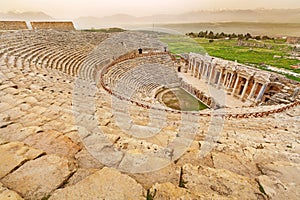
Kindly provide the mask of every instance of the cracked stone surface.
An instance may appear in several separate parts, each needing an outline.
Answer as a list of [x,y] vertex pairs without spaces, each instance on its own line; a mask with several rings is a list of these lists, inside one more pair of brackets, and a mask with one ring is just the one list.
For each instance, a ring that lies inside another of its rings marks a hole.
[[15,192],[4,187],[0,181],[0,200],[23,200],[23,198]]
[[[97,199],[109,199],[114,200],[121,199],[136,200],[140,200],[145,199],[145,191],[142,186],[133,179],[126,175],[122,174],[117,170],[105,167],[101,170],[91,175],[85,179],[76,184],[72,186],[67,187],[63,189],[60,189],[53,193],[49,200],[72,199],[80,199],[84,200]],[[130,190],[127,188],[130,187]]]
[[4,185],[22,195],[26,199],[40,199],[46,196],[67,181],[70,176],[76,171],[76,167],[73,162],[68,160],[65,158],[53,155],[47,155],[37,159],[27,162],[12,173],[6,176],[1,180]]
[[0,161],[1,159],[0,166],[0,179],[12,171],[16,168],[17,168],[27,161],[34,159],[44,153],[42,150],[36,149],[28,146],[23,143],[19,142],[10,142],[12,143],[8,143],[0,145]]

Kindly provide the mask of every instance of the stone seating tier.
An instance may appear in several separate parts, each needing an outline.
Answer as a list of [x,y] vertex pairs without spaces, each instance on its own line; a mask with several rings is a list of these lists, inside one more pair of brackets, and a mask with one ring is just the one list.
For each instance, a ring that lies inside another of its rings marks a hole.
[[27,25],[25,21],[0,21],[0,30],[17,30],[28,29]]

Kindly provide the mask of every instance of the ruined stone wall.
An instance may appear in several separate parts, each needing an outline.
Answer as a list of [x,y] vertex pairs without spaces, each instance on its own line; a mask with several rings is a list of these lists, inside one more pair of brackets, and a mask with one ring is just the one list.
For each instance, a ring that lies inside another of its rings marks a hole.
[[256,104],[275,105],[283,103],[286,104],[293,103],[297,97],[291,98],[298,84],[296,81],[289,80],[283,76],[270,72],[263,71],[258,69],[235,62],[223,60],[223,59],[191,53],[190,56],[188,68],[185,72],[198,79],[205,80],[209,85],[225,91],[229,94],[238,99]]
[[32,27],[32,29],[45,29],[62,30],[67,30],[65,31],[75,30],[75,26],[74,28],[73,22],[30,22]]
[[25,21],[0,21],[0,30],[13,30],[28,29],[27,25]]
[[216,105],[212,97],[210,97],[205,94],[200,90],[197,89],[191,85],[183,81],[181,77],[180,80],[180,86],[191,94],[193,95],[197,98],[203,103],[207,105],[208,107],[213,108],[216,106]]
[[288,37],[287,39],[287,43],[290,44],[296,44],[300,43],[300,37]]

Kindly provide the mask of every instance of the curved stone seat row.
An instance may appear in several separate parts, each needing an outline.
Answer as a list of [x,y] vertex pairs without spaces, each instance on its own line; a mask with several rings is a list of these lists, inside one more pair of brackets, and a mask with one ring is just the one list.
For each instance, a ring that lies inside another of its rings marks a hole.
[[[18,32],[3,33],[0,38],[1,44],[1,52],[2,60],[4,59],[7,65],[16,65],[19,69],[24,70],[29,69],[38,71],[44,68],[54,69],[54,72],[60,71],[73,76],[77,75],[87,80],[95,81],[96,72],[102,70],[109,62],[113,62],[124,55],[129,52],[136,51],[138,47],[145,47],[145,51],[152,48],[162,49],[163,44],[155,43],[150,37],[144,40],[140,39],[146,35],[142,33],[132,33],[116,34],[106,40],[107,36],[106,34],[96,36],[92,34],[77,32],[68,33],[56,31],[16,31]],[[123,76],[127,73],[120,74],[112,71],[111,80],[117,80],[124,77],[124,84],[130,85],[129,90],[133,91],[140,87],[142,93],[150,94],[158,85],[152,82],[154,80],[161,81],[159,73],[152,77],[145,77],[140,74],[133,76]],[[177,82],[170,77],[165,79],[171,83]],[[159,72],[164,77],[169,77],[168,73]],[[259,116],[262,114],[250,114],[250,116]],[[81,41],[90,42],[87,46]],[[240,115],[233,115],[229,117],[240,117]],[[126,90],[122,90],[123,94],[129,92]],[[99,47],[94,39],[97,38]],[[156,70],[152,68],[149,73]],[[270,114],[276,111],[270,111]],[[247,115],[242,114],[245,118]],[[140,86],[143,82],[143,87]],[[268,113],[268,110],[263,113]],[[125,71],[129,69],[124,68]]]
[[[117,92],[110,89],[105,81],[110,81],[110,78],[103,76],[109,71],[108,69],[117,64],[122,62],[127,59],[129,60],[138,57],[136,53],[135,55],[131,56],[130,55],[124,58],[117,60],[105,69],[102,71],[101,75],[102,79],[101,84],[104,89],[110,94],[114,95],[116,97],[121,100],[127,101],[134,105],[148,109],[152,109],[169,113],[175,113],[179,114],[184,113],[189,115],[209,117],[212,116],[217,116],[222,117],[226,119],[239,118],[256,118],[269,116],[270,114],[279,113],[287,110],[296,106],[300,105],[299,101],[287,105],[271,106],[256,107],[248,108],[240,108],[239,112],[235,113],[230,110],[214,112],[215,111],[207,111],[191,112],[179,111],[167,108],[153,107],[149,104],[142,101],[130,98],[130,96],[124,96],[132,91],[126,89],[130,88],[134,90],[138,87],[134,83],[129,85],[131,87],[124,87],[124,84],[121,84],[119,89]],[[153,56],[150,52],[149,54],[139,55],[142,56]],[[129,75],[130,79],[135,80],[133,76]],[[118,91],[125,91],[123,90],[127,91],[123,93]],[[115,72],[111,74],[115,74]],[[133,89],[132,87],[133,84]]]
[[[85,73],[85,69],[81,67],[87,56],[93,49],[98,44],[107,38],[107,34],[97,34],[97,35],[88,33],[76,32],[68,33],[56,31],[19,31],[11,33],[5,33],[0,36],[1,44],[1,55],[14,56],[17,60],[20,56],[23,60],[23,64],[32,67],[38,67],[36,68],[45,67],[55,69],[66,73],[75,76],[81,71],[81,73]],[[24,63],[28,62],[28,64]]]
[[[79,76],[84,79],[94,81],[95,77],[95,68],[98,67],[104,62],[115,59],[119,56],[125,53],[136,49],[142,46],[147,48],[152,45],[153,47],[157,44],[150,39],[141,40],[144,34],[138,33],[128,33],[120,34],[110,40],[106,41],[106,44],[99,47],[98,46],[103,40],[107,38],[107,34],[99,33],[67,32],[44,30],[40,30],[38,31],[20,31],[4,33],[0,36],[1,46],[1,55],[5,54],[14,56],[17,60],[20,56],[23,60],[23,65],[35,68],[45,67],[59,70],[74,76]],[[129,34],[134,37],[128,37]]]
[[[107,72],[103,77],[105,83],[109,88],[115,92],[121,93],[124,95],[136,93],[143,93],[147,96],[152,96],[155,89],[162,86],[167,87],[179,85],[179,82],[176,71],[172,68],[172,63],[170,63],[170,57],[167,55],[163,55],[161,56],[143,57],[123,62],[111,68]],[[119,89],[115,88],[119,86],[126,86]]]

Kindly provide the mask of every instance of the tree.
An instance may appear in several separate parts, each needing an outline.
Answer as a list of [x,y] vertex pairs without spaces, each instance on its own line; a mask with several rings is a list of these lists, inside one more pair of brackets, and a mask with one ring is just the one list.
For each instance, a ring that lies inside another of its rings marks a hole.
[[234,33],[232,33],[231,38],[237,38],[237,35]]
[[198,35],[198,37],[202,38],[205,37],[205,33],[202,31],[200,31]]
[[238,34],[238,38],[239,40],[243,40],[244,38],[243,34]]
[[251,38],[252,38],[251,34],[249,33],[248,32],[245,36],[246,41],[247,40]]
[[271,39],[271,38],[265,35],[263,37],[262,35],[262,40],[267,40]]
[[255,40],[261,40],[261,37],[259,36],[255,36]]
[[225,32],[221,32],[220,34],[220,38],[225,38],[227,36],[223,33]]
[[195,33],[191,32],[186,34],[189,36],[192,37],[197,37],[197,35]]
[[204,33],[204,37],[206,38],[208,34],[208,33],[207,29]]
[[207,37],[207,38],[212,39],[214,39],[214,33],[211,31],[210,31]]

